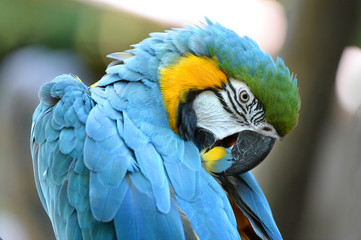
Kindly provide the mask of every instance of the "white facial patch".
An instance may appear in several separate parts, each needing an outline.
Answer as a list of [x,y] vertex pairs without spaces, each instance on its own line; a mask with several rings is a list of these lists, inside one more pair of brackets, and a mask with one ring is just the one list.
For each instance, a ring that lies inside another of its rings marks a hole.
[[276,138],[278,135],[274,128],[265,121],[265,113],[263,107],[254,96],[246,84],[236,79],[231,79],[222,90],[218,90],[214,89],[205,91],[199,94],[195,99],[193,103],[193,108],[196,114],[197,120],[197,127],[206,129],[216,135],[217,140],[221,139],[247,129],[256,131]]
[[197,120],[197,127],[206,129],[210,131],[216,135],[217,139],[221,139],[234,133],[238,131],[235,130],[235,126],[239,125],[232,116],[232,115],[227,112],[220,103],[218,99],[213,92],[209,91],[204,91],[196,97],[193,103],[193,107],[195,111]]

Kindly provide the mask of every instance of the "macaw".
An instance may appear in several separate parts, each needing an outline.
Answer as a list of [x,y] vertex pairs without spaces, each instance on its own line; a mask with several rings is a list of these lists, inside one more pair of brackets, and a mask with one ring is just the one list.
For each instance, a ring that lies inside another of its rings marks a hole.
[[266,157],[275,143],[290,132],[297,124],[300,101],[296,79],[280,58],[275,61],[252,40],[207,19],[206,23],[200,26],[189,26],[160,33],[154,33],[130,50],[109,55],[114,60],[106,70],[106,76],[88,88],[76,75],[62,75],[42,86],[39,92],[40,103],[34,113],[31,134],[31,147],[36,185],[40,199],[50,219],[57,239],[282,239],[265,197],[250,171]]

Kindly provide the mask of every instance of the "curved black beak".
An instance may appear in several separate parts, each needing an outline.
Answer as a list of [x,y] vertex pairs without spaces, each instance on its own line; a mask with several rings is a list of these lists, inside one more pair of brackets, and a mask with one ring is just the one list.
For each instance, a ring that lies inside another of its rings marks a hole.
[[239,132],[236,142],[231,151],[232,157],[232,166],[223,172],[224,175],[237,175],[245,172],[250,170],[255,167],[261,162],[265,159],[271,150],[276,140],[275,138],[269,137],[253,131],[247,130]]

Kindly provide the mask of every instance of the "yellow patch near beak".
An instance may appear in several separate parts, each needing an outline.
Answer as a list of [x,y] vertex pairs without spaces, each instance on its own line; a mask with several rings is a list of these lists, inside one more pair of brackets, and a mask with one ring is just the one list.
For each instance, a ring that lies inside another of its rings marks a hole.
[[207,149],[206,149],[201,152],[201,156],[202,160],[204,163],[204,168],[209,172],[215,172],[215,168],[214,166],[219,164],[218,160],[225,158],[227,155],[228,154],[226,148],[217,146],[206,152]]
[[179,132],[176,121],[177,109],[180,102],[186,102],[188,92],[192,90],[201,90],[220,86],[227,81],[227,77],[224,72],[219,69],[217,58],[199,57],[191,54],[187,54],[174,65],[164,68],[160,70],[160,85],[164,103],[169,119],[169,124],[172,130],[177,133]]

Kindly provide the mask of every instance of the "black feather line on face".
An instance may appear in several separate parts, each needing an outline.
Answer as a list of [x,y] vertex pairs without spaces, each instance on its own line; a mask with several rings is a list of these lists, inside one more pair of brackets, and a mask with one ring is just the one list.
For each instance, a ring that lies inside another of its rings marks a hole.
[[[206,91],[211,91],[220,95],[218,92],[222,87],[216,87],[214,88],[209,88],[201,90],[193,90],[188,93],[187,97],[185,102],[180,102],[178,106],[177,113],[177,117],[176,121],[179,131],[180,136],[184,139],[192,141],[196,145],[200,151],[207,147],[211,146],[216,140],[215,136],[210,132],[204,129],[197,128],[197,121],[196,114],[193,108],[193,103],[195,99],[201,92]],[[230,109],[227,110],[232,113]]]
[[195,112],[193,108],[193,102],[196,97],[203,90],[197,90],[193,91],[190,91],[188,94],[185,102],[180,102],[177,109],[177,116],[176,121],[179,131],[180,136],[184,139],[187,140],[193,140],[194,138],[194,133],[196,129],[197,121]]
[[[232,91],[233,92],[235,101],[237,104],[241,109],[243,113],[246,113],[246,110],[240,102],[238,102],[237,96],[237,92],[232,83],[229,78],[228,80],[228,84]],[[230,99],[232,99],[232,96],[231,98],[230,94],[228,90],[227,93]],[[233,105],[233,102],[232,103]]]
[[229,113],[232,114],[233,117],[235,117],[234,114],[228,106],[221,94],[220,94],[218,90],[212,88],[208,89],[206,89],[212,91],[216,96],[222,105],[224,109],[225,110]]

